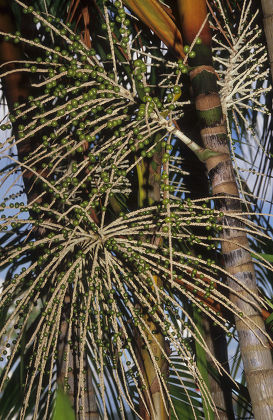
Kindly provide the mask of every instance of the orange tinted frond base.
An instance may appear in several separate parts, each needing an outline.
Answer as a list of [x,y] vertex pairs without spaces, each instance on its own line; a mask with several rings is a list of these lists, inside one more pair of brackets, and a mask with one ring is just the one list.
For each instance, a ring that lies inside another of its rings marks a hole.
[[131,9],[134,13],[139,18],[141,22],[145,24],[152,29],[157,36],[162,40],[167,47],[171,48],[181,57],[185,56],[183,49],[183,43],[181,33],[175,23],[162,5],[158,0],[151,0],[148,2],[145,0],[123,0],[123,3]]
[[[177,0],[177,5],[181,21],[181,26],[183,29],[183,35],[185,38],[185,42],[191,44],[193,41],[204,22],[207,18],[207,11],[206,0]],[[204,26],[200,34],[203,44],[210,45],[211,39],[208,20]]]

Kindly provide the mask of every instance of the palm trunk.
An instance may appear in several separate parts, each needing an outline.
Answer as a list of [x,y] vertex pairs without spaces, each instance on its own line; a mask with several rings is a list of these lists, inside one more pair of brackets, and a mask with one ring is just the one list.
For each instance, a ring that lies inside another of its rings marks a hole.
[[[9,111],[12,112],[14,107],[14,102],[24,103],[27,98],[30,94],[30,81],[23,72],[18,72],[10,74],[2,78],[3,92],[8,104]],[[6,64],[5,69],[10,70],[17,68],[15,62],[23,59],[23,52],[20,46],[8,41],[0,40],[0,64]],[[90,369],[86,368],[86,372],[85,381],[87,390],[84,395],[86,414],[84,420],[97,420],[100,418],[97,410],[97,406],[94,389],[90,375]],[[16,30],[14,17],[11,9],[10,4],[7,0],[0,0],[0,31],[13,34]],[[25,191],[28,203],[32,203],[39,194],[32,186],[35,176],[30,170],[24,170],[22,175],[25,187]],[[23,162],[25,156],[34,150],[40,139],[35,138],[30,141],[20,142],[17,147],[18,151],[19,161]],[[63,356],[65,335],[64,334],[67,329],[67,322],[63,321],[61,327],[58,354],[59,364]],[[75,405],[74,400],[76,398],[75,385],[75,377],[73,371],[69,375],[68,381],[70,385],[70,393],[73,405]],[[64,374],[63,368],[64,364],[62,362],[57,381],[59,384],[63,384]],[[15,135],[17,135],[17,125],[14,127]],[[37,235],[42,235],[41,229],[38,230]],[[38,168],[38,172],[43,170]],[[66,297],[70,301],[70,296]]]
[[[227,372],[229,372],[229,367],[227,349],[227,344],[225,334],[219,326],[214,326],[211,320],[207,316],[202,316],[202,329],[203,337],[209,348],[210,354],[206,353],[208,369],[208,384],[212,399],[217,409],[217,414],[221,420],[234,420],[234,414],[232,404],[232,390],[227,375],[220,376],[215,369],[211,359],[211,355],[220,362]],[[195,199],[206,198],[209,194],[209,185],[207,177],[205,175],[206,170],[205,166],[196,156],[192,151],[188,149],[185,145],[181,144],[181,154],[184,158],[184,168],[190,175],[185,177],[185,188],[190,191],[190,198]],[[198,144],[202,145],[202,141],[198,127],[196,125],[196,111],[193,104],[187,107],[183,116],[178,122],[179,126],[185,135],[190,138],[194,138]],[[192,252],[197,255],[204,251],[196,245]],[[207,232],[202,227],[198,233],[201,236],[206,236]],[[217,310],[221,310],[220,305]]]
[[268,52],[269,56],[271,71],[272,83],[273,81],[273,1],[271,0],[261,0],[262,7],[264,16],[264,29],[267,45]]
[[[69,322],[68,322],[71,304],[71,298],[68,293],[65,298],[65,302],[61,320],[59,343],[58,344],[58,366],[57,383],[67,394],[74,409],[76,420],[100,420],[100,416],[97,407],[96,398],[92,381],[92,377],[86,353],[84,355],[84,365],[83,367],[86,372],[84,380],[85,388],[78,405],[76,399],[78,391],[78,384],[77,379],[80,366],[79,353],[79,329],[74,325],[72,325],[71,339],[73,343],[73,351],[71,347],[68,352],[67,350],[69,330]],[[79,405],[85,408],[84,412],[79,410]],[[68,365],[68,372],[66,375],[66,365]],[[73,373],[77,372],[76,375]]]
[[[261,313],[257,308],[244,300],[246,298],[258,305],[258,292],[256,283],[254,266],[250,254],[246,249],[248,245],[247,235],[243,232],[236,229],[238,222],[229,216],[227,222],[233,228],[224,230],[222,237],[222,250],[225,262],[225,270],[238,279],[239,283],[229,278],[227,284],[239,294],[231,294],[230,299],[239,309],[243,315],[236,318],[236,326],[238,333],[243,363],[255,419],[273,419],[272,407],[273,403],[273,368],[269,342],[265,335],[265,328]],[[192,59],[190,64],[194,67],[190,74],[195,104],[198,115],[204,147],[220,154],[206,159],[206,165],[211,183],[213,196],[221,195],[227,197],[217,200],[219,209],[227,213],[240,212],[239,193],[234,174],[227,140],[225,123],[221,107],[217,84],[217,78],[212,64],[211,37],[208,23],[206,23],[200,35],[203,43],[195,47],[196,57]],[[185,43],[191,44],[207,16],[206,0],[178,0],[178,6]],[[249,320],[253,321],[251,330],[248,326]],[[251,296],[248,291],[257,295],[257,299]]]
[[[150,408],[148,413],[143,401],[140,401],[140,406],[139,413],[142,420],[168,420],[169,416],[165,408],[162,395],[160,389],[158,382],[157,375],[154,365],[148,350],[141,348],[141,341],[139,342],[140,356],[139,361],[143,371],[143,375],[146,380],[146,388],[147,390],[144,395],[146,405]],[[165,345],[164,337],[160,332],[155,335],[149,334],[146,339],[150,340],[153,355],[158,361],[159,368],[163,374],[167,369],[166,363],[162,357],[162,351],[158,344],[155,341],[155,336],[162,349]],[[145,320],[151,330],[156,329],[156,325],[152,321],[148,322],[148,316]],[[148,394],[150,394],[153,407],[150,406]]]
[[[169,420],[169,414],[166,410],[163,398],[158,381],[158,377],[152,360],[148,350],[142,348],[142,341],[140,338],[139,343],[139,351],[140,355],[139,360],[143,370],[143,374],[146,381],[147,392],[145,394],[146,405],[149,407],[149,413],[144,404],[141,400],[139,414],[143,420]],[[153,159],[153,165],[144,160],[141,165],[138,166],[138,171],[142,171],[142,177],[144,181],[144,185],[139,185],[139,206],[142,207],[147,204],[150,205],[160,200],[161,160],[162,156],[160,152],[154,154]],[[148,334],[147,339],[151,342],[150,347],[154,357],[158,362],[158,366],[161,372],[165,374],[167,370],[166,361],[162,354],[161,348],[166,348],[166,345],[164,337],[159,331],[157,334]],[[157,329],[156,325],[150,320],[148,314],[145,320],[151,331]],[[158,288],[161,286],[161,282],[159,278],[154,278]],[[151,397],[153,407],[150,407],[148,393]],[[160,345],[156,344],[155,337]],[[157,169],[152,169],[154,165]]]
[[[235,420],[232,403],[232,397],[230,380],[225,376],[221,376],[215,371],[215,375],[210,371],[213,370],[213,363],[208,353],[207,356],[207,361],[210,366],[208,374],[209,384],[211,395],[217,409],[217,414],[221,420]],[[212,355],[218,360],[226,371],[229,372],[228,356],[227,351],[227,344],[225,334],[219,326],[213,326],[211,320],[206,317],[202,319],[204,334],[204,338]]]

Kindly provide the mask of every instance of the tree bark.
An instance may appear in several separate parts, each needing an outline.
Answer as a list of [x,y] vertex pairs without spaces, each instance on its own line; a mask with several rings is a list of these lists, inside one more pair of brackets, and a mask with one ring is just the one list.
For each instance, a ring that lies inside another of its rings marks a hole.
[[[207,158],[206,165],[211,184],[212,193],[220,210],[231,215],[223,221],[231,227],[224,230],[221,239],[226,271],[236,278],[238,282],[228,277],[228,285],[240,295],[231,293],[229,297],[243,315],[235,318],[244,368],[254,414],[256,420],[273,419],[273,368],[270,347],[260,309],[253,305],[259,305],[258,293],[255,276],[255,272],[250,252],[247,251],[248,241],[246,233],[237,229],[243,226],[232,217],[232,213],[241,211],[238,188],[236,182],[227,140],[226,127],[221,107],[220,97],[218,91],[216,74],[212,64],[211,37],[208,23],[206,23],[200,35],[203,43],[195,47],[196,55],[190,62],[191,67],[190,76],[194,99],[199,121],[202,140],[205,147],[220,155]],[[190,46],[207,16],[206,0],[178,0],[177,4],[181,21],[183,40]],[[217,195],[227,196],[217,200]],[[253,304],[246,302],[244,298],[249,299]],[[249,292],[250,292],[257,296],[256,300]],[[254,321],[249,328],[249,320]]]
[[263,23],[264,21],[264,29],[267,45],[271,70],[271,74],[272,82],[273,84],[273,0],[261,0],[262,7],[264,16]]

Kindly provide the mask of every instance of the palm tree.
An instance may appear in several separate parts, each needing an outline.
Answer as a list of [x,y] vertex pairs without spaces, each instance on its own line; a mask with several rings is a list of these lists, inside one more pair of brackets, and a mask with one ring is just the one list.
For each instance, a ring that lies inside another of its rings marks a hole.
[[[255,17],[251,18],[251,3],[226,7],[219,1],[210,1],[209,6],[213,9],[216,53],[212,54],[210,29],[204,1],[162,3],[124,0],[131,13],[118,1],[106,3],[94,0],[89,4],[71,2],[68,26],[56,13],[59,3],[49,4],[41,14],[42,3],[34,2],[37,10],[16,0],[17,13],[38,35],[30,39],[12,29],[8,14],[2,18],[2,78],[10,112],[1,128],[5,130],[12,122],[15,132],[3,145],[3,153],[10,161],[2,171],[2,189],[7,192],[2,205],[4,209],[2,247],[6,245],[1,265],[7,269],[1,300],[1,332],[4,345],[2,381],[2,418],[10,418],[20,412],[20,417],[47,418],[53,414],[57,420],[63,400],[73,418],[62,388],[69,395],[77,418],[99,418],[110,418],[136,416],[147,419],[224,417],[223,410],[233,416],[221,375],[229,376],[231,389],[237,381],[214,349],[212,338],[201,318],[200,312],[228,337],[236,324],[252,407],[247,402],[247,389],[242,381],[237,397],[236,413],[254,411],[255,418],[270,417],[269,409],[272,396],[270,338],[264,327],[263,318],[269,319],[264,296],[257,293],[247,237],[252,234],[252,251],[266,274],[271,266],[260,254],[269,240],[268,235],[257,228],[249,208],[254,201],[246,190],[238,191],[244,179],[233,175],[227,140],[247,131],[254,112],[263,111],[257,99],[266,88],[251,89],[249,79],[263,80],[264,49],[256,46]],[[19,202],[20,193],[11,194],[7,179],[16,184],[21,176],[24,180],[28,203]],[[244,65],[249,50],[257,55],[255,65]],[[205,166],[210,173],[212,202],[205,181]],[[261,394],[254,377],[266,378]],[[196,188],[193,176],[202,178],[202,188]],[[249,361],[255,359],[261,362],[258,370]],[[244,156],[240,142],[235,153]],[[223,265],[218,240],[222,245]],[[249,349],[249,340],[256,344]],[[200,133],[195,123],[199,119]],[[217,75],[221,91],[219,97]]]
[[[230,299],[243,311],[245,319],[236,319],[236,327],[240,342],[245,373],[253,406],[255,418],[271,417],[271,402],[273,390],[268,388],[268,384],[272,383],[273,368],[270,347],[268,340],[259,340],[256,330],[246,333],[246,325],[251,319],[262,332],[266,332],[260,309],[254,307],[245,301],[244,297],[253,301],[258,294],[255,278],[255,271],[250,252],[247,250],[248,246],[247,234],[235,228],[242,226],[242,221],[228,216],[227,225],[233,227],[223,231],[222,250],[226,271],[234,277],[228,278],[228,283],[232,290],[240,293],[240,297],[231,292]],[[226,136],[226,130],[224,126],[224,116],[221,111],[221,99],[217,87],[217,76],[213,70],[210,49],[211,39],[207,21],[200,35],[203,42],[196,52],[196,57],[192,58],[193,71],[189,72],[194,93],[196,109],[200,120],[202,141],[205,147],[216,153],[205,161],[211,183],[213,196],[222,196],[217,206],[221,211],[225,210],[230,215],[240,212],[239,197],[239,192],[233,170],[232,161],[227,141],[223,142]],[[196,2],[182,1],[179,8],[183,38],[188,44],[192,44],[207,15],[206,2],[201,0]],[[241,283],[237,284],[232,278],[236,277]],[[264,389],[268,389],[268,395],[264,394]],[[199,16],[193,21],[191,16]],[[252,297],[249,292],[253,293]]]

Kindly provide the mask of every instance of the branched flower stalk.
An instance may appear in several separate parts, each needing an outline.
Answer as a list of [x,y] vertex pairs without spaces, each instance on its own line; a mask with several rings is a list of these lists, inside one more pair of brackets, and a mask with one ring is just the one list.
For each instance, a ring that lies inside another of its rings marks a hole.
[[[118,406],[120,418],[125,419],[128,408],[138,417],[140,405],[151,419],[159,419],[139,354],[139,339],[152,361],[157,389],[166,412],[170,410],[176,419],[180,419],[172,392],[171,383],[175,378],[187,400],[193,418],[198,418],[208,408],[217,414],[217,410],[197,365],[191,344],[196,341],[209,356],[220,375],[224,370],[198,331],[188,303],[205,314],[228,334],[232,335],[227,319],[234,316],[260,340],[262,334],[270,339],[255,319],[242,312],[239,302],[241,291],[246,291],[244,301],[258,310],[268,307],[266,302],[238,277],[212,258],[207,259],[203,254],[193,255],[190,250],[194,244],[216,256],[219,245],[219,234],[229,228],[229,211],[214,209],[210,199],[184,200],[183,161],[176,151],[181,141],[203,161],[220,156],[219,152],[200,146],[181,131],[175,121],[181,117],[188,102],[180,99],[185,76],[190,69],[187,59],[173,62],[165,58],[164,50],[141,46],[133,31],[134,17],[129,14],[119,1],[105,3],[102,13],[104,21],[99,35],[107,50],[92,48],[58,18],[40,13],[16,0],[25,13],[32,16],[35,24],[51,34],[53,44],[42,43],[42,39],[27,40],[19,34],[0,33],[6,42],[31,46],[37,53],[36,60],[23,59],[15,63],[16,69],[8,69],[8,62],[0,68],[2,79],[15,72],[25,72],[32,75],[31,93],[26,102],[16,103],[14,111],[6,116],[1,125],[3,131],[13,125],[17,131],[2,144],[2,155],[11,161],[1,172],[0,184],[5,191],[1,209],[1,228],[3,235],[1,254],[1,267],[11,270],[1,290],[1,360],[4,364],[1,380],[0,391],[6,393],[9,376],[21,357],[20,348],[25,352],[24,397],[18,418],[23,419],[30,413],[34,419],[49,418],[53,409],[57,384],[63,383],[65,391],[71,398],[77,420],[88,418],[88,380],[99,390],[98,403],[102,419],[110,418],[107,380],[118,390]],[[232,219],[236,221],[236,230],[257,238],[269,237],[239,211],[232,212]],[[152,168],[147,177],[158,175],[156,194],[146,194],[141,206],[137,205],[136,190],[140,185],[145,192],[147,175],[140,167]],[[27,194],[27,202],[10,191],[25,173],[31,174]],[[192,402],[188,386],[189,382],[200,390],[202,404]],[[201,226],[209,232],[206,236],[198,235],[196,230]],[[41,139],[35,150],[30,148],[34,137]],[[231,284],[223,284],[220,276],[229,276]],[[164,363],[170,367],[171,377],[162,369]],[[231,292],[237,298],[231,302],[226,292]],[[162,155],[162,161],[155,162],[155,155]],[[270,264],[264,261],[260,264],[271,270]],[[232,197],[234,202],[239,203],[244,200]],[[26,155],[21,150],[31,150]]]

